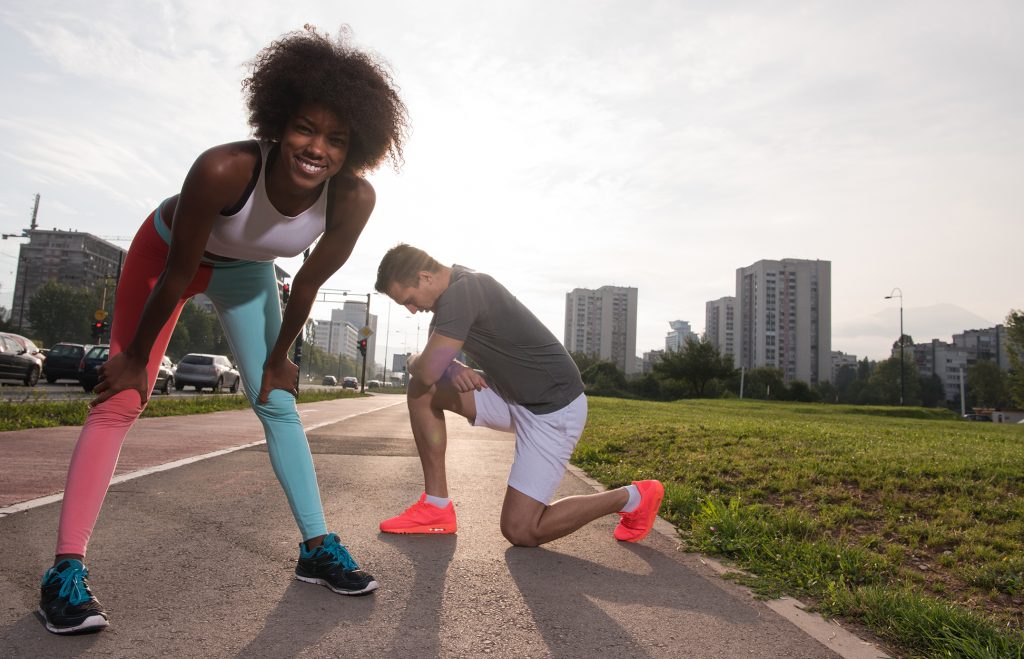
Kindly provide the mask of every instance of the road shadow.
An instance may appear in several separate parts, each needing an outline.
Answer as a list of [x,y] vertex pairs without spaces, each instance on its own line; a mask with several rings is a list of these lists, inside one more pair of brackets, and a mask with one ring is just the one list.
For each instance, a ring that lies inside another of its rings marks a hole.
[[44,619],[38,610],[26,613],[14,623],[0,631],[0,657],[72,657],[87,654],[101,639],[105,631],[71,635],[56,635],[46,630]]
[[[714,616],[735,625],[746,626],[759,623],[756,612],[704,578],[655,549],[631,544],[620,548],[639,558],[646,570],[621,569],[543,548],[508,548],[504,554],[507,566],[551,654],[558,656],[613,656],[646,657],[652,655],[646,645],[660,635],[660,627],[697,620],[702,616]],[[626,627],[600,607],[599,602],[614,606],[635,606],[630,624]],[[642,645],[635,636],[639,632],[646,643]],[[623,560],[634,567],[636,560]]]
[[[263,657],[285,658],[305,655],[311,649],[324,651],[323,637],[338,628],[357,627],[368,620],[378,605],[373,594],[362,596],[346,596],[337,594],[324,587],[293,580],[266,619],[262,629],[236,656],[240,658]],[[336,653],[339,657],[347,654],[346,647],[338,647]]]
[[441,615],[447,575],[457,544],[457,535],[402,535],[381,533],[378,537],[380,541],[398,550],[407,557],[413,572],[399,623],[392,628],[398,631],[382,652],[381,656],[410,657],[432,657],[441,656],[440,633],[442,626]]

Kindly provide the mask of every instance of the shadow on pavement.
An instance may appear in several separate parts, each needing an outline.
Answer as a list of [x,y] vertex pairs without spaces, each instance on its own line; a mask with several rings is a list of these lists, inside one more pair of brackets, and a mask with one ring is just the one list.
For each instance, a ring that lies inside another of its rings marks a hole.
[[412,579],[399,624],[392,626],[399,632],[382,654],[388,656],[417,656],[428,657],[441,656],[439,633],[442,628],[441,619],[447,572],[457,545],[457,535],[401,535],[382,533],[377,538],[382,542],[399,550],[408,558],[413,570]]
[[[704,578],[656,550],[641,545],[623,544],[622,549],[633,554],[636,558],[624,560],[632,568],[642,565],[641,569],[620,569],[543,548],[507,548],[505,558],[509,571],[533,616],[537,628],[552,654],[582,656],[650,656],[650,649],[640,645],[635,637],[651,638],[650,628],[666,627],[701,616],[712,616],[740,625],[757,623],[757,613],[750,607],[737,605],[736,600]],[[625,625],[607,613],[605,608],[619,612],[619,617],[630,620]]]
[[[305,583],[293,580],[274,609],[267,616],[263,628],[236,656],[240,658],[257,656],[288,657],[302,656],[311,648],[325,649],[322,645],[322,638],[338,628],[357,627],[368,620],[376,607],[375,595],[359,596],[345,596],[337,594],[322,586]],[[340,656],[347,654],[346,647],[338,647],[335,652]],[[328,654],[334,654],[333,650],[328,649]]]

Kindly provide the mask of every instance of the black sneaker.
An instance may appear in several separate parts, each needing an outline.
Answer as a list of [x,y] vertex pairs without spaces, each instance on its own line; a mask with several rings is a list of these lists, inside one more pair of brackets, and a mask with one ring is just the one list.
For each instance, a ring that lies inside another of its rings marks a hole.
[[323,585],[337,593],[345,595],[363,595],[371,592],[378,587],[378,583],[372,576],[361,570],[352,558],[345,546],[341,545],[336,534],[330,533],[324,539],[322,545],[311,551],[307,551],[304,543],[299,544],[300,554],[296,568],[296,580]]
[[80,561],[73,559],[65,559],[48,569],[42,578],[39,611],[44,618],[46,630],[58,634],[71,634],[98,631],[108,626],[107,616],[99,602],[92,594],[87,583],[88,571]]

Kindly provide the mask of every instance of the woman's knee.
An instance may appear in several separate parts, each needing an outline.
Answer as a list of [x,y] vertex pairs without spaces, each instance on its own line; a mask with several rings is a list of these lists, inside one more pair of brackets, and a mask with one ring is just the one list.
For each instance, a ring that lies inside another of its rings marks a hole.
[[89,409],[86,423],[99,423],[107,425],[114,424],[118,425],[135,423],[145,408],[141,401],[141,397],[136,390],[129,390],[120,392],[107,400]]

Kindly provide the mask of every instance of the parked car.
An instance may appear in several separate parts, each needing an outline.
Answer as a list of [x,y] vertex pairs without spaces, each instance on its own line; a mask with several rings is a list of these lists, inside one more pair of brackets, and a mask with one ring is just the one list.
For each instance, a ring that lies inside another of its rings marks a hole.
[[65,343],[61,342],[52,346],[46,354],[46,359],[43,364],[42,373],[48,383],[54,383],[60,379],[69,379],[78,380],[78,373],[80,364],[89,346],[75,343]]
[[986,414],[969,413],[962,416],[966,420],[972,421],[987,422],[992,422],[993,420],[991,416]]
[[180,391],[186,386],[194,386],[198,392],[205,388],[209,388],[214,392],[218,392],[227,387],[231,393],[237,392],[240,385],[240,375],[227,356],[195,353],[190,353],[181,359],[176,368],[174,385],[175,389]]
[[80,363],[78,371],[78,378],[80,384],[86,392],[91,392],[98,382],[98,368],[107,361],[109,354],[109,345],[102,344],[90,347],[85,353]]
[[5,335],[13,339],[21,348],[25,350],[27,354],[36,360],[41,369],[46,357],[46,353],[42,350],[31,340],[24,336],[10,332],[4,332]]
[[18,336],[8,333],[0,333],[0,380],[16,380],[30,387],[37,384],[42,369],[41,360],[30,353],[15,337]]
[[352,376],[348,376],[343,378],[342,387],[346,389],[359,389],[359,382],[357,378]]
[[175,388],[175,367],[170,358],[165,355],[162,359],[160,364],[158,373],[154,383],[153,391],[159,391],[165,395],[169,395],[172,388]]
[[338,382],[336,377],[332,375],[328,375],[323,377],[322,386],[337,386]]

